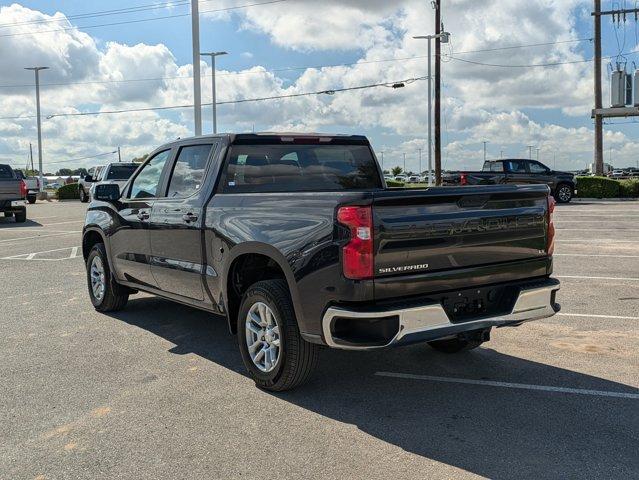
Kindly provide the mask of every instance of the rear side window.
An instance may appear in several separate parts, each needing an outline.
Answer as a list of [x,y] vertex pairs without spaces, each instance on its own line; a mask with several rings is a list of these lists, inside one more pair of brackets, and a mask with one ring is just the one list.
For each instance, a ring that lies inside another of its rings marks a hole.
[[128,180],[135,171],[139,165],[110,165],[108,173],[105,179],[108,180]]
[[170,181],[168,195],[169,198],[178,197],[187,197],[197,192],[201,187],[212,146],[213,145],[198,145],[182,147],[179,152]]
[[225,193],[277,192],[306,191],[332,191],[382,188],[380,176],[369,147],[361,145],[236,145],[231,148],[225,168],[222,190]]
[[527,173],[526,164],[526,162],[522,161],[509,161],[509,171],[512,173]]
[[0,178],[6,179],[10,179],[14,178],[12,169],[9,166],[5,165],[0,165]]

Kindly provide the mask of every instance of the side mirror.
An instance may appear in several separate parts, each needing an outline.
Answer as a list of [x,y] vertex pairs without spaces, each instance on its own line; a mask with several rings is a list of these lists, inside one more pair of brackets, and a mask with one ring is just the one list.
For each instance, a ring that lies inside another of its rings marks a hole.
[[95,200],[113,203],[120,199],[120,190],[118,184],[100,184],[95,186],[95,191],[93,197]]
[[92,175],[88,174],[84,176],[83,180],[88,183],[90,183],[94,182],[94,179]]

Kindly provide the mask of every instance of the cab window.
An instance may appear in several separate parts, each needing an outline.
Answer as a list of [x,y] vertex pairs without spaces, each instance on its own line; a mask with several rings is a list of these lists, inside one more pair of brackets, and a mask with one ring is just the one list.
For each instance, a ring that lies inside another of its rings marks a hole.
[[133,181],[131,186],[130,195],[131,199],[154,198],[157,194],[163,169],[168,159],[170,158],[171,150],[165,150],[157,154],[149,161],[145,165]]

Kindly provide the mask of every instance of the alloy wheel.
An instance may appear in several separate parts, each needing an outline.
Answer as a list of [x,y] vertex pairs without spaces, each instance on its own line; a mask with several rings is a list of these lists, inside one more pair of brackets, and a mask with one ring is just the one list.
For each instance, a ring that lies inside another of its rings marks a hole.
[[246,344],[248,348],[248,352],[255,366],[261,371],[265,373],[271,372],[278,366],[281,352],[281,344],[280,329],[277,318],[273,311],[264,302],[257,302],[250,308],[246,318],[245,327]]

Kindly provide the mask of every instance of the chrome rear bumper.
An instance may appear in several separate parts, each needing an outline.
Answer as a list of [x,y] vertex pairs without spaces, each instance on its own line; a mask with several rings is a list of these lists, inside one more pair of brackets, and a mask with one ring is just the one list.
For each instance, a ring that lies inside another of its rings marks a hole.
[[[521,290],[510,314],[452,323],[440,303],[417,306],[408,308],[373,311],[356,311],[331,307],[325,313],[322,320],[322,327],[325,344],[333,348],[352,350],[368,350],[388,347],[397,344],[433,340],[468,331],[494,327],[517,325],[524,322],[551,317],[559,311],[560,307],[555,301],[555,294],[560,288],[559,282],[552,279],[540,286]],[[332,329],[335,319],[383,319],[397,316],[399,320],[397,332],[389,342],[381,345],[360,345],[343,341],[334,337]]]

